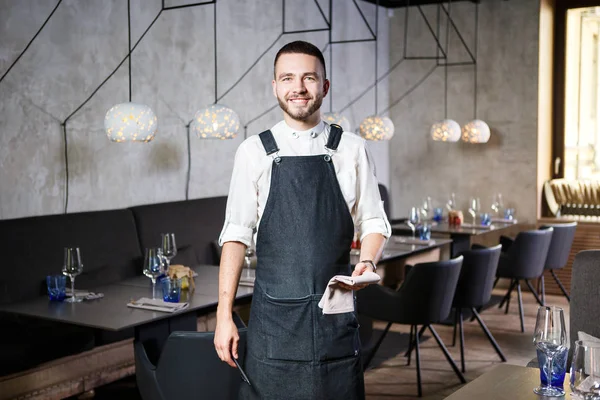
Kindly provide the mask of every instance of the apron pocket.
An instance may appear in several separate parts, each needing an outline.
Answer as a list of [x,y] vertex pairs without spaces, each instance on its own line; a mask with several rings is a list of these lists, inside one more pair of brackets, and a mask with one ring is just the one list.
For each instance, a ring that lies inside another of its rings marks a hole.
[[348,312],[339,314],[325,314],[319,313],[317,319],[318,329],[317,337],[318,355],[320,361],[328,361],[357,356],[359,354],[360,342],[358,331],[358,321],[355,312]]
[[313,357],[312,303],[311,296],[300,298],[289,299],[272,297],[265,293],[263,306],[262,325],[267,344],[267,358],[272,360],[295,361],[302,361],[307,362],[312,361]]

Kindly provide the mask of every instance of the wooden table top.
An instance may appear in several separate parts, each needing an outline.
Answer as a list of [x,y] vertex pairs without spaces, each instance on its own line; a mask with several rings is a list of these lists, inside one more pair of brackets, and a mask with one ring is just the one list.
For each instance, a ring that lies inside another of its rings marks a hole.
[[545,397],[536,395],[533,391],[534,388],[540,385],[540,374],[539,369],[505,364],[500,364],[493,369],[480,376],[446,398],[446,400],[482,399],[489,400],[529,400],[562,399],[569,400],[572,398],[569,383],[570,376],[567,372],[564,384],[565,396],[557,397]]

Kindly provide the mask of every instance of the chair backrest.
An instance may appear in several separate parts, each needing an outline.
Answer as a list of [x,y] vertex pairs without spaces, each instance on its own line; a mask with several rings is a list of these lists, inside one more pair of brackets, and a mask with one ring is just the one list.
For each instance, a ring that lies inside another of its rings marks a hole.
[[596,337],[600,337],[600,325],[597,320],[598,310],[600,310],[600,250],[586,250],[578,253],[575,257],[572,268],[570,312],[570,353],[574,352],[574,343],[577,339],[579,330]]
[[557,269],[562,268],[566,265],[574,239],[575,233],[577,226],[577,222],[570,222],[572,223],[543,225],[540,229],[553,228],[553,234],[545,264],[545,269]]
[[460,256],[450,260],[416,264],[408,273],[404,282],[398,292],[399,296],[399,306],[406,322],[417,325],[424,325],[441,322],[449,316],[464,257]]
[[490,299],[497,268],[502,247],[500,244],[493,247],[473,249],[460,253],[464,258],[453,302],[454,307],[470,308],[474,307],[476,308],[488,303]]
[[[218,358],[214,345],[214,332],[191,332],[177,331],[171,333],[160,356],[157,366],[152,365],[146,356],[143,345],[139,342],[135,342],[136,376],[139,390],[144,400],[167,400],[176,399],[180,400],[217,399],[238,399],[239,384],[243,384],[239,370],[231,367]],[[244,360],[247,329],[242,327],[239,331],[240,338],[238,350],[240,364],[244,365]]]
[[540,277],[543,272],[553,234],[553,228],[526,231],[518,233],[513,244],[508,250],[508,254],[511,264],[511,269],[513,276],[522,279],[531,279]]

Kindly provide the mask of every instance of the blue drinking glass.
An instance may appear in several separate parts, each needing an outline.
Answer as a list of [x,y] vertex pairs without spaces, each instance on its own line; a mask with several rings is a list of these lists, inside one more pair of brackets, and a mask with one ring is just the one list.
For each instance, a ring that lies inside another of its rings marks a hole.
[[50,275],[46,277],[47,287],[48,294],[50,301],[57,301],[62,302],[66,297],[66,276],[62,275]]
[[486,226],[490,226],[491,224],[491,217],[489,213],[484,213],[480,214],[481,225]]
[[[550,386],[563,389],[565,377],[568,354],[568,348],[565,348],[554,356],[552,363],[551,381]],[[536,349],[540,373],[541,385],[544,386],[548,385],[548,377],[546,365],[547,363],[547,358],[545,354],[538,349]]]
[[443,218],[443,209],[440,207],[438,207],[434,209],[434,211],[433,220],[436,222],[441,222]]
[[160,281],[162,286],[163,300],[166,302],[170,302],[177,303],[180,301],[181,291],[181,279],[173,279],[166,277]]
[[508,208],[504,210],[504,219],[507,220],[512,220],[514,219],[515,209],[513,208]]
[[430,240],[431,236],[431,229],[429,225],[427,224],[423,224],[419,226],[418,225],[417,231],[421,240]]

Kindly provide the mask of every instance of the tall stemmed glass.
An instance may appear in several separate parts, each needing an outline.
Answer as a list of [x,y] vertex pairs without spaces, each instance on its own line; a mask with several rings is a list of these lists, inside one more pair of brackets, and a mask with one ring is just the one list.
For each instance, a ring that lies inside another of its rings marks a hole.
[[430,214],[433,212],[432,201],[431,197],[427,196],[423,201],[423,205],[421,209],[422,214],[424,219],[426,220],[430,219]]
[[451,193],[446,204],[446,207],[448,211],[451,211],[455,209],[457,204],[456,201],[455,193]]
[[161,247],[163,255],[166,261],[166,270],[168,270],[170,265],[171,259],[175,257],[177,253],[177,249],[175,239],[175,233],[162,233],[161,236]]
[[480,199],[478,198],[471,198],[469,202],[469,207],[468,211],[471,216],[472,216],[473,220],[473,225],[477,224],[476,223],[476,217],[478,214],[480,210]]
[[161,248],[145,248],[145,254],[143,270],[144,275],[150,278],[152,282],[152,291],[153,299],[155,296],[155,290],[156,282],[157,278],[165,272],[165,268],[166,258],[163,257],[162,250]]
[[491,208],[494,212],[496,217],[500,216],[500,214],[504,207],[503,205],[502,194],[498,193],[494,195],[493,200],[491,207]]
[[552,381],[553,359],[556,355],[564,351],[567,345],[567,332],[562,308],[551,306],[541,306],[538,310],[536,323],[533,340],[535,347],[547,357],[546,365],[539,368],[546,368],[547,383],[546,387],[541,385],[533,390],[536,394],[543,396],[561,396],[566,393],[560,388],[551,386]]
[[71,297],[63,301],[73,303],[80,302],[84,299],[76,297],[75,292],[74,286],[75,278],[77,275],[81,274],[83,267],[81,260],[80,252],[79,248],[64,248],[64,262],[62,270],[62,273],[70,278],[71,284]]
[[406,222],[407,225],[411,228],[412,232],[413,239],[416,235],[415,236],[416,231],[416,227],[418,224],[420,220],[419,211],[417,207],[411,207],[408,218]]

